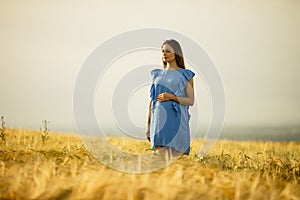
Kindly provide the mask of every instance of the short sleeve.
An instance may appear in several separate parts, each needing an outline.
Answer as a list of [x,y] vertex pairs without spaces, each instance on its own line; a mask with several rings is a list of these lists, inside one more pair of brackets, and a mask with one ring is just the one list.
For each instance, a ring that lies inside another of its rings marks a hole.
[[151,71],[152,80],[153,79],[157,77],[160,70],[159,69],[155,69]]
[[150,96],[152,100],[152,102],[155,98],[155,88],[154,84],[152,84],[150,90]]
[[180,80],[178,88],[179,90],[177,95],[175,92],[175,95],[180,96],[180,94],[182,94],[191,78],[194,77],[195,73],[188,69],[184,69],[180,70],[181,74],[180,72],[181,77],[180,75]]
[[193,77],[194,77],[195,73],[188,69],[186,69],[185,71],[184,69],[183,75],[187,82]]
[[154,79],[157,77],[160,70],[159,69],[155,69],[151,71],[152,81],[151,87],[150,90],[150,96],[153,102],[157,101],[156,100],[155,95],[155,90]]

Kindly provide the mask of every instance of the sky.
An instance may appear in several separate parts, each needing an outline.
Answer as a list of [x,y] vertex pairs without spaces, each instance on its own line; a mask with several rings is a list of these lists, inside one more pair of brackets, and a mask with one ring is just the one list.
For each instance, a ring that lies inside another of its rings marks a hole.
[[[7,127],[38,129],[42,126],[42,120],[46,119],[50,121],[49,126],[51,130],[74,132],[76,128],[73,115],[73,94],[77,76],[84,62],[94,49],[114,36],[125,32],[142,28],[158,28],[172,30],[187,36],[200,45],[214,62],[222,78],[226,96],[226,111],[225,126],[291,126],[300,125],[300,92],[299,87],[300,61],[299,57],[300,49],[300,0],[236,0],[216,1],[212,0],[186,1],[139,1],[135,0],[121,1],[52,1],[48,0],[40,1],[2,0],[0,8],[0,95],[0,115],[5,116]],[[115,61],[100,82],[95,93],[95,111],[98,120],[109,126],[114,126],[110,107],[106,106],[112,101],[113,89],[122,77],[134,66],[152,63],[160,64],[161,59],[159,51],[134,52]],[[149,85],[145,85],[133,93],[130,100],[126,100],[131,119],[137,126],[144,127],[149,97]],[[196,105],[190,111],[200,113],[200,126],[207,127],[211,118],[211,105],[209,93],[201,76],[196,73],[195,80]]]

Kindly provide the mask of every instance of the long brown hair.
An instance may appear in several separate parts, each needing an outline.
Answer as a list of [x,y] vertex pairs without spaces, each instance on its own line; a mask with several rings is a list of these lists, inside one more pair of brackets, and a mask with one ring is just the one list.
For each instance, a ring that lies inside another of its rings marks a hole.
[[[163,46],[163,45],[167,44],[171,46],[174,50],[176,63],[179,67],[185,69],[184,59],[183,56],[182,50],[180,45],[176,40],[172,39],[168,40],[165,40],[163,43],[161,49]],[[164,68],[167,66],[167,62],[164,62],[163,60],[163,64]]]

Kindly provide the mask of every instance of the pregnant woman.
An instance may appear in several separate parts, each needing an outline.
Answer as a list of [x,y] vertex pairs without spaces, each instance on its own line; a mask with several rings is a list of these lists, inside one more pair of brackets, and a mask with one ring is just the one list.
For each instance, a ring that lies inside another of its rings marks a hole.
[[155,69],[151,71],[152,79],[152,83],[150,93],[151,100],[149,105],[148,114],[148,118],[146,126],[146,135],[151,144],[152,149],[156,151],[159,154],[171,151],[174,154],[184,154],[189,155],[190,151],[190,129],[189,125],[190,115],[188,110],[190,105],[191,107],[194,102],[194,97],[193,78],[195,74],[191,70],[185,69],[184,59],[180,45],[176,40],[171,39],[164,41],[161,48],[162,58],[164,69]]

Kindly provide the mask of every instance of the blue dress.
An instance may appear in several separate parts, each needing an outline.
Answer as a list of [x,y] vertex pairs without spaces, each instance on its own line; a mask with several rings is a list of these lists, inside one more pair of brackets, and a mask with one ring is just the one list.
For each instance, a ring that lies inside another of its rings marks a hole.
[[152,100],[151,114],[150,131],[150,139],[152,148],[154,151],[156,146],[163,146],[170,147],[176,150],[185,154],[189,154],[190,150],[190,130],[189,125],[190,115],[188,111],[189,106],[180,104],[174,101],[168,101],[160,102],[156,100],[157,95],[161,93],[166,92],[173,94],[179,97],[186,97],[185,91],[188,81],[196,74],[190,70],[180,68],[179,70],[175,70],[155,69],[151,71],[152,79],[152,83],[150,91],[150,96]]

